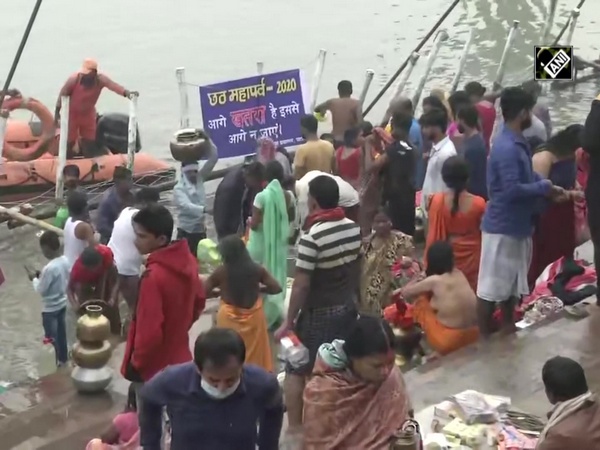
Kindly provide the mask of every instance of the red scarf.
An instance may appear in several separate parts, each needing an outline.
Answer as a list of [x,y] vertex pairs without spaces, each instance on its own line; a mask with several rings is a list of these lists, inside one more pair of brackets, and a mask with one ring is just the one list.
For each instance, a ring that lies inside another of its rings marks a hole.
[[393,143],[393,139],[390,133],[389,133],[384,129],[380,127],[373,128],[373,134],[375,138],[377,149],[376,149],[379,153],[383,153],[386,147],[392,143]]
[[319,210],[308,215],[305,221],[304,230],[308,230],[313,225],[320,222],[324,222],[337,221],[341,220],[345,217],[345,213],[342,207],[336,207],[336,208],[324,210]]

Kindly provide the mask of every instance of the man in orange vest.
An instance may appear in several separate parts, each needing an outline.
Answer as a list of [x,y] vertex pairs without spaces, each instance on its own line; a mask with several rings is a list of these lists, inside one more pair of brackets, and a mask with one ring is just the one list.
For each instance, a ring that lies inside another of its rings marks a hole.
[[58,125],[61,107],[61,96],[70,96],[68,140],[68,148],[69,154],[73,149],[75,142],[80,138],[80,147],[76,152],[90,157],[98,150],[104,149],[95,149],[97,116],[95,106],[103,88],[106,88],[118,94],[130,98],[139,93],[127,90],[104,74],[98,72],[98,65],[96,61],[88,58],[84,60],[82,67],[78,72],[70,76],[60,91],[55,110],[55,119]]

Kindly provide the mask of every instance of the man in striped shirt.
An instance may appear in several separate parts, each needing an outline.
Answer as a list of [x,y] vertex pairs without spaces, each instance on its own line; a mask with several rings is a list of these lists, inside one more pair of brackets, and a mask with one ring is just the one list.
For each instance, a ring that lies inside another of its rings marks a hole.
[[345,217],[343,209],[339,205],[339,186],[333,177],[321,175],[310,181],[308,203],[310,212],[305,223],[306,233],[299,241],[295,275],[286,322],[280,328],[276,333],[276,337],[280,338],[293,328],[300,341],[307,347],[309,354],[309,361],[300,367],[287,364],[284,388],[289,424],[288,433],[294,434],[301,429],[302,423],[303,404],[302,397],[306,378],[312,371],[319,345],[344,337],[345,333],[356,320],[360,272],[361,237],[359,225]]

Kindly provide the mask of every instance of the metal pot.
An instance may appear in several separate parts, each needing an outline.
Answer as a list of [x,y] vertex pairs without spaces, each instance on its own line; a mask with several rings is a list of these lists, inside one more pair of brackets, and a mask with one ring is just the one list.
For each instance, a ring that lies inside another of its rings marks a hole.
[[419,450],[420,446],[420,434],[419,425],[416,421],[409,419],[403,424],[402,428],[395,433],[390,444],[390,450]]
[[78,342],[74,344],[72,351],[73,361],[80,367],[92,369],[100,368],[107,364],[110,359],[112,351],[112,347],[109,341],[106,340],[100,343],[100,346],[89,346]]
[[177,131],[170,142],[170,147],[171,153],[174,159],[180,162],[195,162],[208,157],[212,145],[207,134],[201,129],[188,128]]
[[76,390],[81,393],[96,393],[104,391],[109,385],[113,376],[113,370],[106,366],[98,369],[91,369],[80,367],[75,367],[71,373],[71,377],[74,383]]
[[83,343],[89,343],[97,347],[110,336],[110,321],[102,314],[103,308],[98,305],[90,305],[85,307],[85,314],[78,319],[76,331],[77,331],[77,339]]

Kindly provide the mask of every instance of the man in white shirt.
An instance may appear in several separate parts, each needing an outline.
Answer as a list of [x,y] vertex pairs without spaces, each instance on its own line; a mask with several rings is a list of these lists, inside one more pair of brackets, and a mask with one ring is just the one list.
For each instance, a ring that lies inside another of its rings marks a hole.
[[339,201],[338,206],[343,208],[346,212],[347,218],[356,221],[354,217],[351,217],[354,210],[358,208],[359,202],[359,194],[350,183],[344,181],[341,177],[320,171],[316,170],[307,173],[300,179],[295,182],[295,188],[298,206],[297,207],[299,221],[299,225],[302,227],[308,215],[308,197],[309,183],[315,178],[321,175],[325,175],[335,179],[338,185],[339,193]]
[[135,195],[135,207],[127,207],[122,210],[118,218],[114,223],[114,227],[108,246],[113,252],[115,264],[118,272],[118,277],[119,291],[125,300],[129,308],[131,314],[135,310],[135,306],[137,299],[139,280],[142,268],[142,256],[137,249],[135,245],[135,234],[132,222],[133,216],[142,208],[154,203],[158,203],[160,199],[160,195],[158,191],[150,187],[146,187],[139,190]]
[[424,182],[421,195],[421,201],[420,205],[424,215],[428,215],[426,209],[430,196],[436,193],[446,191],[447,187],[442,178],[442,166],[447,159],[457,154],[454,144],[447,135],[446,132],[448,125],[448,117],[446,111],[438,109],[432,109],[422,115],[419,121],[424,138],[432,143],[432,147],[430,153]]

